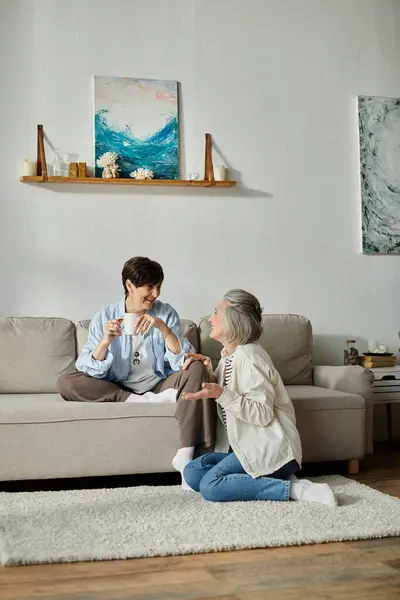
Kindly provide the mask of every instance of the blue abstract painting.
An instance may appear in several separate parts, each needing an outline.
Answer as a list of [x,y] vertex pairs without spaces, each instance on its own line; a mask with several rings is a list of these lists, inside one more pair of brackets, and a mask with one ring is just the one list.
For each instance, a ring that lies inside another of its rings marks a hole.
[[400,254],[400,98],[364,96],[358,96],[358,106],[360,153],[361,190],[362,210],[362,248],[364,254]]
[[[179,179],[179,138],[178,115],[178,84],[174,81],[153,80],[117,77],[94,76],[94,115],[95,161],[105,152],[114,151],[120,156],[117,162],[120,169],[120,177],[128,178],[131,172],[139,168],[147,168],[154,172],[154,179]],[[101,177],[102,169],[96,166],[96,177]]]

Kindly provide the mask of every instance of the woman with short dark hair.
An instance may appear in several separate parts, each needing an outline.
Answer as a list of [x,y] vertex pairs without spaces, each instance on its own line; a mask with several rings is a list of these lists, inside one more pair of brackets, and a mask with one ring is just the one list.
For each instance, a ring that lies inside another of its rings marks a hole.
[[[220,419],[217,431],[217,443],[226,451],[203,455],[187,465],[184,471],[185,480],[192,489],[201,493],[206,500],[220,502],[266,500],[300,500],[317,502],[330,505],[336,505],[335,495],[327,484],[296,479],[295,473],[301,468],[302,452],[300,438],[297,428],[294,409],[280,376],[267,353],[258,342],[262,332],[262,309],[257,298],[244,290],[237,289],[227,292],[209,320],[211,327],[210,337],[223,343],[222,357],[214,376],[218,383],[204,383],[202,390],[196,393],[186,393],[182,397],[190,401],[215,398]],[[197,361],[210,368],[210,360],[201,354],[189,354],[183,368],[191,366]]]
[[[195,446],[212,446],[214,441],[216,410],[214,400],[204,399],[201,403],[181,401],[182,392],[197,392],[210,378],[207,368],[199,362],[194,363],[189,370],[181,370],[185,355],[194,349],[182,334],[178,314],[171,306],[158,300],[164,278],[163,270],[160,264],[145,257],[134,257],[127,261],[122,270],[122,282],[125,296],[120,302],[108,306],[94,316],[90,324],[88,340],[81,352],[76,363],[77,372],[59,375],[58,391],[65,400],[87,402],[134,402],[177,403],[176,415],[180,428],[181,446],[173,460],[173,466],[181,472],[193,458]],[[125,335],[123,319],[125,313],[137,314],[136,335]]]

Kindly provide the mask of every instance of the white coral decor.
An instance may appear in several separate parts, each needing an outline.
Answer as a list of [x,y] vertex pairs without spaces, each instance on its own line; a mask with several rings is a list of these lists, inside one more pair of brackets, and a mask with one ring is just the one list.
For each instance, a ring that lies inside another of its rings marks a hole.
[[141,180],[152,179],[154,175],[153,171],[149,169],[145,168],[140,168],[130,173],[130,177],[132,178]]
[[118,154],[115,152],[110,151],[105,153],[97,159],[97,166],[99,167],[103,167],[110,166],[114,163],[115,163],[118,158]]

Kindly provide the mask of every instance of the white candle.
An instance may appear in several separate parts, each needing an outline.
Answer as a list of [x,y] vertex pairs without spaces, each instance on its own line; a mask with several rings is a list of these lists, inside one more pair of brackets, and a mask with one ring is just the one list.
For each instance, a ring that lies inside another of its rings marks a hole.
[[368,343],[368,352],[373,353],[377,349],[378,345],[377,341],[373,340],[369,340]]
[[216,181],[221,181],[225,180],[226,176],[226,167],[223,165],[215,165],[214,170],[214,176]]
[[34,176],[37,174],[37,170],[36,161],[31,161],[27,159],[23,159],[21,162],[21,171],[23,176]]

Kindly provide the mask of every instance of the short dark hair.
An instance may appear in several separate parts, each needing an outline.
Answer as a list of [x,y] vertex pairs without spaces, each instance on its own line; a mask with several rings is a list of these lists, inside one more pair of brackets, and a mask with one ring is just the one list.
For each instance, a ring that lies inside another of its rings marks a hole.
[[126,297],[128,293],[126,286],[126,281],[129,279],[135,287],[140,287],[146,285],[152,286],[163,282],[164,278],[164,273],[161,265],[157,262],[153,261],[146,257],[134,257],[126,261],[122,270],[122,281]]

